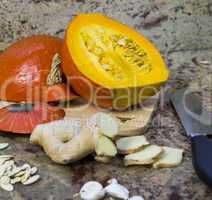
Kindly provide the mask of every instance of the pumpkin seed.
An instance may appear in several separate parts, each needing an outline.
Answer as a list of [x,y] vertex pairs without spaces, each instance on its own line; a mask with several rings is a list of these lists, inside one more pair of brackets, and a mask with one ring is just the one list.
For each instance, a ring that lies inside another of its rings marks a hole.
[[22,185],[28,185],[32,184],[36,182],[40,179],[40,176],[39,175],[35,175],[31,177],[26,181],[22,183],[24,184]]
[[10,182],[10,178],[7,176],[2,176],[0,180],[0,183],[3,184],[9,184]]
[[12,158],[0,158],[0,165],[4,164],[5,162],[11,159]]
[[29,179],[30,175],[30,169],[28,169],[27,171],[26,169],[24,176],[21,177],[21,182],[23,183],[27,181]]
[[21,182],[21,177],[16,177],[12,179],[11,180],[11,184],[13,184]]
[[22,177],[25,173],[25,171],[21,171],[19,172],[14,176],[17,177]]
[[0,184],[0,187],[5,190],[8,191],[13,191],[14,188],[12,184]]
[[10,178],[12,176],[14,176],[20,172],[25,170],[25,167],[21,166],[23,167],[17,167],[12,170],[9,174]]
[[5,168],[5,172],[4,175],[7,176],[11,177],[9,176],[11,172],[15,167],[10,166]]
[[[107,73],[111,75],[116,79],[122,80],[124,79],[128,79],[127,75],[126,70],[122,65],[127,66],[126,68],[132,71],[137,72],[145,70],[145,71],[151,71],[152,67],[151,60],[149,56],[142,46],[129,37],[124,35],[117,32],[113,32],[107,29],[105,29],[101,26],[97,26],[82,30],[80,34],[83,42],[88,52],[95,61],[99,63],[103,70]],[[115,58],[118,54],[124,64],[120,64]]]
[[7,167],[16,165],[14,164],[16,163],[12,160],[8,160],[3,164]]
[[206,60],[200,60],[199,63],[205,65],[210,65],[211,64],[210,61]]
[[122,46],[125,46],[126,45],[126,41],[125,38],[123,38],[121,39],[116,43]]
[[3,165],[4,166],[0,166],[0,176],[1,178],[4,174],[6,170],[5,166]]
[[38,169],[37,167],[32,167],[30,170],[30,175],[33,175],[37,173]]
[[29,169],[32,167],[28,164],[25,164],[21,166],[21,168],[22,170]]
[[[35,183],[40,177],[39,175],[35,175],[38,170],[37,167],[32,167],[28,164],[26,163],[21,166],[16,166],[14,159],[14,156],[10,155],[0,155],[0,188],[1,188],[6,191],[11,191],[14,189],[13,184],[15,184],[21,182],[25,185],[29,185]],[[7,148],[9,145],[8,143],[0,143],[0,150],[3,149]]]
[[9,145],[8,143],[0,143],[0,150],[6,149]]
[[11,159],[15,157],[11,155],[0,155],[0,159],[4,158],[8,158]]

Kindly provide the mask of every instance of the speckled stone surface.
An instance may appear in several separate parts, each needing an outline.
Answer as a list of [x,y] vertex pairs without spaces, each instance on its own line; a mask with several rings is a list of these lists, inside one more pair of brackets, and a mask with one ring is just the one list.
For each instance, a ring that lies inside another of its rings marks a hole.
[[[212,92],[212,65],[202,68],[191,61],[195,57],[209,59],[212,63],[212,4],[211,0],[99,0],[99,1],[87,0],[0,0],[0,51],[4,50],[7,46],[17,39],[28,35],[45,33],[58,36],[63,37],[65,28],[71,18],[81,12],[101,12],[133,27],[153,41],[162,53],[171,71],[171,77],[166,87],[167,88],[173,87],[178,88],[182,87],[192,82],[199,82],[203,89],[205,104],[208,109],[212,110],[211,96]],[[29,144],[27,137],[10,136],[2,134],[0,136],[0,142],[8,142],[12,145],[4,153],[15,154],[17,162],[27,162],[38,167],[43,179],[36,184],[28,187],[20,185],[16,185],[14,192],[6,192],[0,189],[0,200],[68,200],[73,199],[72,195],[78,192],[83,183],[90,180],[97,180],[103,183],[108,179],[113,177],[118,179],[121,183],[127,186],[133,195],[140,194],[147,200],[207,200],[212,199],[212,193],[209,188],[202,183],[196,175],[192,167],[191,158],[190,145],[188,139],[184,136],[184,132],[170,104],[168,103],[161,103],[159,108],[154,117],[151,125],[146,135],[151,142],[161,145],[166,145],[185,149],[185,156],[183,164],[176,168],[157,170],[145,167],[124,167],[121,157],[116,159],[110,164],[106,165],[97,163],[90,157],[86,158],[79,162],[68,166],[60,166],[50,161],[40,148]]]

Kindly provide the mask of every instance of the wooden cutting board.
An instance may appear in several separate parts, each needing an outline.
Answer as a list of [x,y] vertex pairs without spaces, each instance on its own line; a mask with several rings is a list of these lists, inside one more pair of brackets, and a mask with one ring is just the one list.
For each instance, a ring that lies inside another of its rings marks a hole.
[[[151,120],[153,112],[156,110],[158,104],[159,98],[159,94],[157,94],[147,100],[139,107],[137,106],[127,111],[117,112],[119,111],[106,111],[100,108],[97,108],[92,105],[85,104],[80,101],[76,101],[75,103],[70,102],[72,103],[67,107],[67,105],[64,109],[66,114],[64,118],[70,118],[78,122],[78,123],[81,127],[86,121],[89,117],[98,112],[105,112],[111,115],[117,119],[120,125],[120,130],[119,135],[122,136],[129,136],[143,134],[148,127],[148,125]],[[0,102],[0,108],[2,108],[9,105],[14,103],[9,102],[1,101]]]
[[122,136],[129,136],[143,134],[148,127],[148,125],[151,120],[153,113],[156,109],[159,101],[159,94],[157,94],[145,101],[141,107],[138,107],[138,106],[133,109],[126,111],[119,112],[117,111],[106,111],[99,108],[97,108],[92,105],[83,104],[73,105],[67,108],[65,108],[65,112],[66,114],[65,118],[72,118],[79,121],[81,124],[85,123],[88,118],[92,115],[98,112],[105,112],[115,117],[118,121],[120,125],[120,131],[119,135]]

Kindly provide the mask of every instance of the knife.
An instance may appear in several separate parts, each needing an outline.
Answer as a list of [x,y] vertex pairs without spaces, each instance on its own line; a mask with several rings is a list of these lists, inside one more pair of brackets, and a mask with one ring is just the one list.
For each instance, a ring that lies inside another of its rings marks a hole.
[[193,91],[188,88],[184,88],[177,91],[171,95],[171,101],[179,117],[182,124],[185,129],[187,134],[191,140],[192,158],[193,165],[196,172],[200,179],[206,183],[211,189],[212,186],[212,141],[207,137],[212,134],[212,118],[208,112],[204,109],[202,107],[201,101],[197,93]]

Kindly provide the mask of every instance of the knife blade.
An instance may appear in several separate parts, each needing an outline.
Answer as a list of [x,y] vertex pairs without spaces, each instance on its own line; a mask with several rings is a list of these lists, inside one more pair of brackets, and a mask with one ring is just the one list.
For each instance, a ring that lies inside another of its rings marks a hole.
[[211,135],[212,133],[212,120],[211,116],[203,107],[200,99],[196,92],[193,91],[188,88],[184,88],[175,92],[171,97],[172,104],[173,104],[178,115],[186,131],[187,135],[192,137],[196,135]]
[[212,141],[206,136],[212,134],[212,125],[211,121],[212,121],[210,114],[206,110],[202,108],[201,102],[198,96],[188,88],[184,88],[177,91],[171,96],[171,100],[183,126],[185,129],[188,136],[190,136],[191,142],[192,156],[192,160],[194,168],[196,172],[200,179],[204,182],[212,189],[212,155],[211,157],[212,149]]

